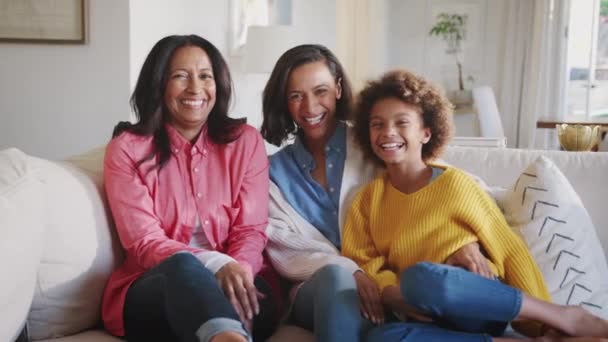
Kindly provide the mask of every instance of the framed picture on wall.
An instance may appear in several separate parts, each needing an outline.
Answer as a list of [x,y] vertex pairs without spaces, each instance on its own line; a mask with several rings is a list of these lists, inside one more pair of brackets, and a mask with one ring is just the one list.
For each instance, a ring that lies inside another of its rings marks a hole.
[[86,40],[86,11],[85,0],[0,0],[0,42],[36,43],[59,44],[84,44]]

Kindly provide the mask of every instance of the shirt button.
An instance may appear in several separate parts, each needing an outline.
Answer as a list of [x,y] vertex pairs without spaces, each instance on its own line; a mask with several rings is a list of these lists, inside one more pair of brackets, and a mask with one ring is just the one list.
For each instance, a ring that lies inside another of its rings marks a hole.
[[197,193],[197,197],[200,198],[202,198],[203,194],[202,196],[202,193]]
[[329,191],[333,193],[334,192],[334,188],[332,187],[330,187]]
[[191,151],[193,155],[194,154],[197,152],[197,148],[195,147],[193,147]]
[[205,149],[203,149],[203,154],[207,154],[207,150]]
[[326,151],[330,151],[330,147],[328,145],[325,149]]
[[193,170],[196,174],[199,170],[199,169],[195,167]]
[[209,220],[205,220],[204,223],[204,225],[208,225],[209,224]]
[[175,152],[173,153],[178,153],[179,152],[179,148],[178,150],[177,148],[173,150]]
[[331,164],[328,164],[329,169],[330,168],[333,168],[333,164],[329,163]]
[[337,211],[333,211],[333,215],[337,215]]

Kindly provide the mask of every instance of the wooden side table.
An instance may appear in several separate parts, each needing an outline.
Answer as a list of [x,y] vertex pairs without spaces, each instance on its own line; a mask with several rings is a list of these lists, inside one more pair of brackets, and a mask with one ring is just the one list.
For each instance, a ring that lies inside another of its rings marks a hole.
[[567,117],[562,120],[551,119],[547,118],[541,118],[537,120],[536,127],[542,129],[555,129],[556,124],[569,124],[573,125],[577,124],[584,125],[589,125],[591,126],[598,125],[602,127],[602,131],[606,132],[608,129],[608,117],[593,118],[588,120],[582,117],[578,116],[570,116],[572,117]]
[[[536,127],[540,129],[555,129],[558,124],[580,125],[593,126],[600,125],[601,135],[600,145],[605,138],[608,132],[608,116],[598,117],[587,119],[581,116],[569,116],[562,120],[558,120],[550,118],[539,118],[537,121]],[[597,150],[598,146],[594,146],[595,150]]]

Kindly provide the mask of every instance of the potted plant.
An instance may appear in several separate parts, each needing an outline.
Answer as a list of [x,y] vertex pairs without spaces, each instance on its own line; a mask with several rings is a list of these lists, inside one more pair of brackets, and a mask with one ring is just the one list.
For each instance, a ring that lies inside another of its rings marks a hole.
[[450,55],[454,55],[457,64],[458,72],[458,89],[452,93],[452,101],[456,104],[465,104],[470,103],[472,98],[470,90],[465,90],[463,76],[463,43],[466,38],[466,31],[467,15],[461,14],[440,13],[435,24],[429,32],[429,36],[438,36],[446,42],[447,46],[445,52]]

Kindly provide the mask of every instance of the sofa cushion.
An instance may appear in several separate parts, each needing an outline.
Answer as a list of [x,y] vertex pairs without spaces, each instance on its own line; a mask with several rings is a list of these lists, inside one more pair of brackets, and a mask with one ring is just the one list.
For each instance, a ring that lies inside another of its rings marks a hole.
[[25,322],[29,307],[33,297],[36,280],[36,274],[42,248],[42,243],[44,223],[44,204],[42,196],[42,185],[26,155],[17,149],[0,150],[0,267],[3,281],[0,281],[0,316],[3,320],[0,324],[0,341],[12,341],[17,338]]
[[280,342],[284,341],[297,342],[314,342],[315,338],[312,332],[297,326],[293,325],[281,325],[277,330],[274,335],[269,338],[267,342]]
[[106,332],[101,330],[90,330],[78,334],[55,339],[41,340],[41,342],[123,342],[124,340],[113,336]]
[[511,225],[525,240],[545,279],[554,302],[562,304],[579,305],[604,318],[608,318],[608,281],[603,275],[608,274],[604,261],[604,256],[593,224],[579,197],[566,178],[550,159],[541,156],[526,169],[522,173],[504,198],[499,199],[499,204],[504,210],[506,219]]
[[46,225],[45,244],[39,268],[36,291],[28,321],[28,328],[31,338],[35,340],[70,335],[98,325],[100,321],[100,306],[107,279],[119,260],[120,254],[109,220],[110,215],[103,194],[101,180],[101,173],[103,154],[96,157],[97,162],[81,169],[74,165],[79,163],[53,162],[36,158],[32,158],[40,171],[40,177],[44,184],[44,195],[49,207],[45,219]]

